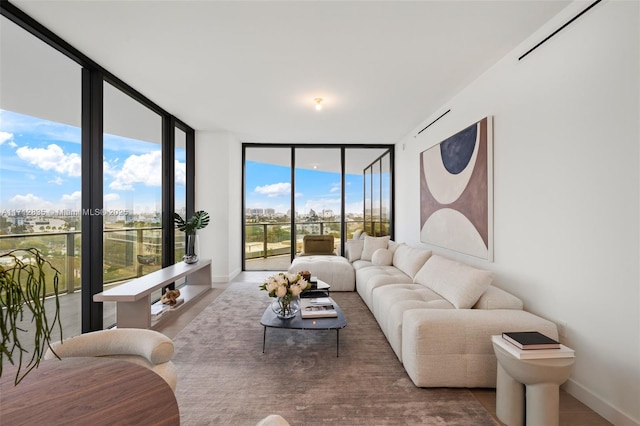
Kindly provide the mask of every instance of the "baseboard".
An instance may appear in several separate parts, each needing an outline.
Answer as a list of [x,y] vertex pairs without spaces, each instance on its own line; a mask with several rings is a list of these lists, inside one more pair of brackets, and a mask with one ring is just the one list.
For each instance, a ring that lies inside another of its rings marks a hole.
[[640,421],[633,419],[596,395],[588,389],[571,379],[570,378],[561,388],[574,397],[611,423],[615,425],[636,426],[640,426]]
[[241,270],[242,269],[237,269],[228,274],[229,275],[212,276],[212,282],[215,283],[226,283],[231,282],[234,278],[240,274]]

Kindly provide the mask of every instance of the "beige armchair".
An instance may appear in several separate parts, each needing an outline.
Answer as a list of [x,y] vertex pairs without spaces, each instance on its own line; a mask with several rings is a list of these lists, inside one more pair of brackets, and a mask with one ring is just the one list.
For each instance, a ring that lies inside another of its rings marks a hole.
[[300,256],[323,255],[335,255],[334,248],[334,237],[331,235],[305,235],[303,239],[303,250]]
[[53,343],[45,354],[44,359],[56,359],[56,353],[60,358],[79,357],[107,357],[120,359],[138,364],[150,369],[162,377],[175,392],[177,381],[177,372],[174,365],[171,361],[174,351],[174,346],[171,339],[159,332],[147,329],[125,328],[102,330],[83,334]]

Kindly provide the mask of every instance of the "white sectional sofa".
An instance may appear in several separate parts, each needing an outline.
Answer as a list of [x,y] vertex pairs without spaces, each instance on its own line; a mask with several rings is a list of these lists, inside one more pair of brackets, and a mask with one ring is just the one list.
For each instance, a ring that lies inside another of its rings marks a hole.
[[493,285],[493,274],[432,253],[427,250],[393,242],[387,237],[366,237],[348,241],[345,256],[355,270],[355,288],[374,316],[399,360],[416,386],[425,387],[495,387],[497,362],[492,347],[491,336],[507,331],[522,331],[537,330],[557,340],[557,328],[555,324],[523,310],[523,304],[520,299]]

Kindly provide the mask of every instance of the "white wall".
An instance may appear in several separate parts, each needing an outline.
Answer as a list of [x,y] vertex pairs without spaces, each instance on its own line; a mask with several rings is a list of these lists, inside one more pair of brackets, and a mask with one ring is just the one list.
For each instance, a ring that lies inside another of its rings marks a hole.
[[[419,153],[485,116],[494,116],[494,263],[489,263],[435,247],[433,251],[496,271],[496,285],[522,297],[526,309],[563,325],[562,341],[576,350],[577,357],[572,377],[564,388],[616,425],[640,424],[640,250],[639,101],[640,89],[639,2],[602,2],[521,61],[517,58],[585,7],[585,2],[575,3],[446,104],[396,145],[396,240],[427,247],[419,241]],[[452,111],[416,138],[417,132],[448,109]]]
[[208,211],[211,217],[210,225],[198,232],[200,243],[201,258],[212,258],[212,282],[228,282],[240,272],[241,268],[241,209],[239,193],[241,193],[241,144],[231,133],[197,131],[196,136],[196,156],[195,209]]

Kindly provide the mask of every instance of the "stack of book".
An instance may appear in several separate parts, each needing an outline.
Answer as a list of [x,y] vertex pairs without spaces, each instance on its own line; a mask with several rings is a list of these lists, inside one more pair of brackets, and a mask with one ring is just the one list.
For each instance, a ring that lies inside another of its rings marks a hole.
[[301,318],[316,318],[337,317],[337,312],[335,309],[333,300],[329,297],[321,297],[317,298],[305,298],[301,299]]
[[536,331],[527,331],[525,332],[503,332],[502,337],[509,342],[519,348],[525,350],[556,349],[560,349],[560,343],[543,334]]
[[494,341],[517,358],[524,359],[556,358],[573,357],[574,351],[561,344],[557,341],[537,331],[528,331],[524,332],[502,332],[502,339],[498,336],[494,336]]

